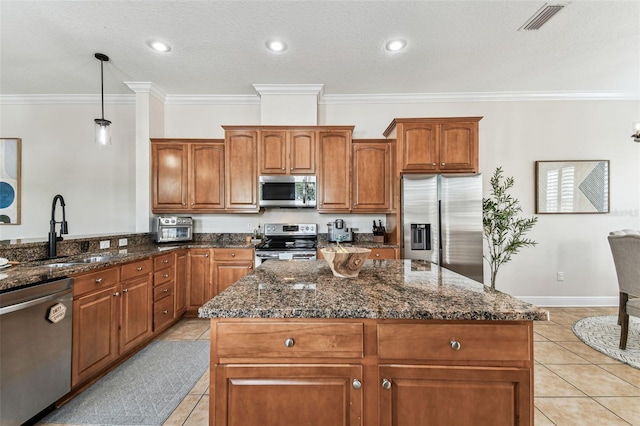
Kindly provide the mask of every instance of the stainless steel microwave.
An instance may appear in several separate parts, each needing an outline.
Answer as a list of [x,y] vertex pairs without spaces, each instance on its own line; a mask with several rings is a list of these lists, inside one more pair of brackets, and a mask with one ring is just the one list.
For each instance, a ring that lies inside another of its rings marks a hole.
[[275,176],[260,176],[259,181],[260,207],[266,207],[303,208],[316,208],[316,176]]
[[188,241],[193,241],[193,219],[190,217],[177,217],[156,217],[153,223],[153,232],[155,237],[155,241],[159,243],[167,242]]

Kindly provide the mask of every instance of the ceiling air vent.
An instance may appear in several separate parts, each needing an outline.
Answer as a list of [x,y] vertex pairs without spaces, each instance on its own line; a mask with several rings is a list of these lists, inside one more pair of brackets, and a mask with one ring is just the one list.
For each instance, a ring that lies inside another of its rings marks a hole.
[[538,30],[547,22],[561,10],[565,7],[565,4],[556,4],[552,5],[546,4],[540,9],[529,19],[526,22],[518,31],[529,30]]

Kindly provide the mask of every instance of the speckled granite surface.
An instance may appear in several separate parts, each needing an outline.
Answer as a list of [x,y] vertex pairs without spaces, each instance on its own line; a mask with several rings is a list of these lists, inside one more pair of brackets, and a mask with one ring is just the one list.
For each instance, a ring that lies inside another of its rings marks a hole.
[[266,262],[200,308],[199,316],[203,318],[357,318],[402,319],[477,320],[548,320],[548,312],[504,293],[493,291],[479,283],[426,262],[407,260],[368,260],[357,278],[335,278],[325,260],[302,262]]

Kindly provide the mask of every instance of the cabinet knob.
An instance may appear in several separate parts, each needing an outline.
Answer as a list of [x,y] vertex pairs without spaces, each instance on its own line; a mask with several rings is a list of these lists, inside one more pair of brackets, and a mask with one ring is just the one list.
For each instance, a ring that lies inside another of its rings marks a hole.
[[166,288],[162,290],[164,291],[162,292],[166,293],[170,290],[167,288]]
[[136,269],[137,271],[141,271],[144,269],[141,267],[137,267]]
[[99,279],[95,279],[95,283],[100,284],[104,281],[103,280],[102,278],[97,278]]
[[436,166],[436,163],[431,163],[432,166]]
[[164,310],[163,309],[162,314],[168,314],[168,310]]
[[205,257],[209,257],[209,254],[208,253],[203,256]]
[[181,205],[186,206],[186,203],[184,202],[181,203],[183,204]]
[[295,343],[293,338],[287,338],[284,343],[285,346],[288,347],[293,347]]
[[385,378],[382,382],[382,387],[386,390],[392,389],[391,388],[391,381]]
[[163,273],[163,278],[168,278],[169,276],[169,275],[165,273],[164,275]]
[[361,389],[362,385],[360,381],[356,378],[354,378],[352,384],[353,388],[357,390],[360,389]]
[[293,171],[294,169],[294,167],[291,167],[290,170]]
[[443,163],[441,163],[442,166],[446,166],[445,165],[444,161]]
[[166,264],[170,261],[168,259],[164,259],[163,262],[164,263]]
[[282,167],[281,170],[285,170],[285,167]]
[[380,257],[380,253],[376,253],[375,255],[376,257]]
[[460,350],[461,349],[461,345],[460,342],[455,340],[451,340],[450,344],[452,349],[456,351]]
[[122,290],[123,293],[127,293],[129,290],[126,288]]
[[231,257],[235,257],[236,256],[235,253],[231,253]]
[[113,296],[116,297],[120,296],[120,293],[119,292],[115,292],[114,291]]

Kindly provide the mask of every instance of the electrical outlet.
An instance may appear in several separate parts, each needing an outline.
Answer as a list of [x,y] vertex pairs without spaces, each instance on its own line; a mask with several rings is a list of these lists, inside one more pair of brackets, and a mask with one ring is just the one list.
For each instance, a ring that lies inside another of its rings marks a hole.
[[254,227],[252,223],[247,223],[247,230],[249,231],[253,231],[254,229]]
[[564,281],[564,272],[557,272],[557,281]]
[[128,242],[127,238],[121,238],[120,240],[119,238],[118,244],[120,247],[125,246],[127,246]]
[[106,249],[110,248],[110,241],[108,240],[103,240],[105,241],[100,241],[100,249]]

